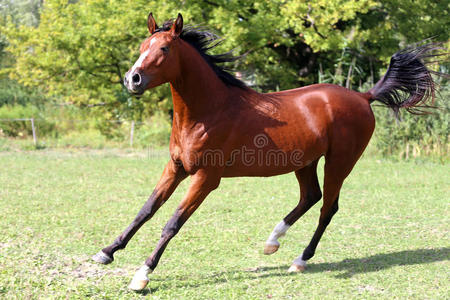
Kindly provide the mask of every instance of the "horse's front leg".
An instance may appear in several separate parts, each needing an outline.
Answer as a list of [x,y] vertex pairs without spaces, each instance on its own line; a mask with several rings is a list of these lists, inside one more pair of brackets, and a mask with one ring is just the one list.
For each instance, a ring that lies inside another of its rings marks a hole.
[[142,267],[135,274],[129,286],[130,289],[139,291],[145,288],[149,280],[147,275],[155,269],[165,249],[169,242],[178,232],[182,226],[199,206],[210,192],[218,187],[220,180],[220,176],[211,175],[211,172],[207,172],[204,170],[200,170],[192,176],[192,182],[186,195],[181,202],[173,215],[164,228],[160,239],[155,249]]
[[131,224],[116,238],[112,244],[102,250],[92,257],[93,260],[99,263],[106,264],[111,263],[114,259],[113,255],[117,250],[125,248],[128,242],[144,223],[150,219],[154,214],[165,202],[171,195],[181,181],[187,177],[187,175],[181,164],[178,164],[171,160],[166,166],[160,179],[152,194],[137,215]]

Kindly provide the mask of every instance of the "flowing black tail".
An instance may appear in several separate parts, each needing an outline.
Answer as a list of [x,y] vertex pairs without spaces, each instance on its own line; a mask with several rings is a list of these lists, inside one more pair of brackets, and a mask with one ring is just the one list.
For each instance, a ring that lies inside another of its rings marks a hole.
[[434,43],[430,43],[415,48],[411,47],[400,51],[394,54],[391,59],[387,72],[368,93],[370,94],[370,101],[376,100],[393,109],[397,116],[400,108],[404,108],[409,112],[415,114],[420,114],[427,113],[426,108],[430,108],[429,102],[433,103],[435,97],[436,87],[431,74],[444,75],[430,70],[425,65],[432,63],[431,58],[443,55],[444,54],[436,54],[436,50],[441,50],[440,44]]

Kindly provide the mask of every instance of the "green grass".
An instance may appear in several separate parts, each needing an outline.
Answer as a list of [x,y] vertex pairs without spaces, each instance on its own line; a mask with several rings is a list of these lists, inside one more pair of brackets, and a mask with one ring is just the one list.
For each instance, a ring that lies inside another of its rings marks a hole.
[[67,298],[74,299],[90,297],[99,299],[140,298],[151,296],[157,299],[313,299],[384,298],[449,299],[448,277],[450,252],[449,225],[449,165],[424,160],[403,162],[366,157],[361,160],[343,186],[340,199],[340,210],[333,219],[306,271],[300,274],[290,274],[286,272],[292,260],[301,253],[309,241],[317,224],[320,204],[316,205],[290,229],[286,237],[280,239],[281,247],[276,254],[267,257],[262,254],[264,242],[273,228],[298,202],[298,185],[293,174],[270,178],[246,178],[224,179],[219,189],[213,192],[168,246],[144,293],[138,294],[128,291],[127,286],[134,272],[151,252],[159,238],[162,228],[171,215],[185,191],[189,180],[184,182],[165,205],[136,235],[125,250],[116,253],[114,263],[106,266],[91,263],[89,257],[108,244],[129,224],[156,184],[168,156],[165,152],[84,151],[79,152],[43,150],[28,152],[9,151],[0,153],[0,298]]

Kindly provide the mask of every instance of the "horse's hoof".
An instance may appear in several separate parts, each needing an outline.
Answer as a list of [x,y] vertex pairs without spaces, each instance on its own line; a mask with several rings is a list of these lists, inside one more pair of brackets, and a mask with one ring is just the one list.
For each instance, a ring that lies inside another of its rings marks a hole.
[[108,255],[103,252],[104,251],[99,251],[98,253],[93,256],[92,255],[92,260],[98,263],[103,264],[105,265],[110,263],[113,262],[114,259]]
[[279,245],[276,245],[266,244],[264,248],[264,253],[265,255],[269,255],[274,253],[279,249]]
[[294,264],[292,264],[288,270],[289,273],[303,272],[305,270],[305,266],[298,265]]
[[142,291],[147,285],[149,281],[148,277],[148,273],[152,271],[148,266],[144,265],[136,272],[131,282],[128,287],[130,290],[137,291]]
[[147,285],[149,281],[148,279],[146,280],[135,280],[133,279],[131,283],[130,283],[128,287],[130,290],[137,291],[142,291]]

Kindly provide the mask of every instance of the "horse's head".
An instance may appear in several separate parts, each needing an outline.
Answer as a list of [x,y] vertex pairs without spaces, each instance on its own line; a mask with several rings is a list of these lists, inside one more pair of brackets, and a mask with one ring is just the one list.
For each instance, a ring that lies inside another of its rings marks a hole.
[[138,95],[143,94],[147,89],[152,88],[169,81],[173,78],[176,72],[178,54],[177,56],[178,47],[175,47],[179,41],[179,37],[183,29],[183,19],[180,13],[174,23],[171,25],[170,30],[160,30],[157,25],[151,12],[148,17],[148,28],[151,36],[143,42],[140,47],[140,56],[131,69],[125,74],[124,83],[130,93]]

